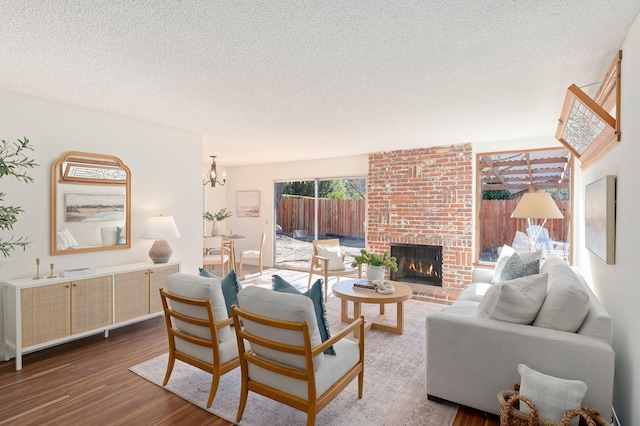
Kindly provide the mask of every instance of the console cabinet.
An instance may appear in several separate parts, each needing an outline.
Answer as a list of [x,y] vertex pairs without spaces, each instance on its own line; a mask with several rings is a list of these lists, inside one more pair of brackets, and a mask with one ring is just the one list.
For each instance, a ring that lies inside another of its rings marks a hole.
[[102,332],[108,337],[108,330],[160,315],[162,310],[158,289],[165,285],[166,277],[180,270],[179,262],[162,264],[142,263],[97,269],[95,274],[74,278],[47,278],[36,280],[31,278],[8,280],[3,283],[4,301],[4,326],[5,338],[4,347],[5,361],[16,357],[16,370],[21,370],[23,354]]

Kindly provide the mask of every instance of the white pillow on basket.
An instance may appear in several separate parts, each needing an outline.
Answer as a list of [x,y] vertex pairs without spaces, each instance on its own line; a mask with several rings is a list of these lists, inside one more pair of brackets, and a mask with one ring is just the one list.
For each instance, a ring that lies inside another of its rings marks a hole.
[[[577,380],[570,380],[559,378],[542,373],[532,369],[524,364],[518,364],[518,371],[521,377],[519,394],[531,400],[535,405],[538,411],[539,417],[554,422],[559,422],[566,411],[580,408],[584,397],[587,391],[587,386],[584,382]],[[525,404],[521,404],[520,410],[524,413],[531,412]],[[571,423],[573,425],[578,425],[578,419],[574,418]]]

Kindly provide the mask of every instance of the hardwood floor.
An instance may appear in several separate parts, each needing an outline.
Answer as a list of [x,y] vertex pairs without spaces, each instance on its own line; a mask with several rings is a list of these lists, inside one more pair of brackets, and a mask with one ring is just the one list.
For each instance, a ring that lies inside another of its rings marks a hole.
[[[85,424],[97,425],[114,424],[175,425],[190,424],[224,426],[233,424],[216,417],[130,372],[129,367],[166,352],[166,333],[163,319],[160,317],[111,331],[108,339],[98,335],[25,355],[23,359],[23,370],[15,371],[15,361],[0,362],[0,425]],[[467,408],[460,407],[454,426],[499,426],[498,417]]]

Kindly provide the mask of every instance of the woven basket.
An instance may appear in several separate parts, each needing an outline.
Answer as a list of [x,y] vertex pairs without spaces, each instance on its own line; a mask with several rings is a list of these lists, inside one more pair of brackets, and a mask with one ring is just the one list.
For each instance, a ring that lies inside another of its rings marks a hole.
[[[498,399],[500,406],[500,426],[569,426],[571,419],[577,416],[580,418],[580,426],[610,426],[610,424],[604,420],[598,411],[590,408],[584,407],[574,410],[568,410],[559,423],[539,418],[538,410],[533,402],[527,398],[519,395],[517,391],[504,390],[498,394]],[[529,407],[530,413],[524,413],[518,410],[520,401],[524,402]]]

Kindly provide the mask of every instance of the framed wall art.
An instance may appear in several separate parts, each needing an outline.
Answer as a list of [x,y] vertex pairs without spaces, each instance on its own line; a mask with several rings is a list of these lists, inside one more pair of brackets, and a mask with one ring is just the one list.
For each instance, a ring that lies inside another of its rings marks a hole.
[[260,191],[237,191],[236,196],[236,213],[237,217],[260,217]]
[[585,187],[585,245],[587,249],[607,264],[615,264],[615,227],[616,193],[616,177],[611,174],[590,184]]
[[77,194],[67,193],[65,196],[65,222],[72,222],[107,221],[124,221],[125,213],[125,196],[122,194]]

